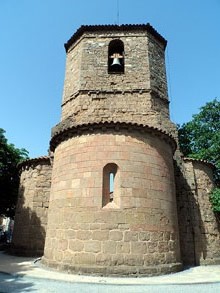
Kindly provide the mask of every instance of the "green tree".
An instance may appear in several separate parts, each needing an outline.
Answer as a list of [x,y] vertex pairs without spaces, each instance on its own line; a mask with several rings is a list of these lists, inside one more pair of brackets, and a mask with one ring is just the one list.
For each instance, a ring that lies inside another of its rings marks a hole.
[[212,203],[213,209],[214,212],[220,214],[220,188],[216,188],[218,187],[214,188],[210,194],[210,202]]
[[5,136],[5,131],[0,127],[0,215],[3,215],[13,217],[15,212],[15,208],[17,199],[19,182],[19,176],[17,166],[18,163],[28,158],[28,152],[24,149],[20,149],[16,148],[13,144],[9,144]]
[[185,156],[197,159],[201,159],[206,160],[212,163],[217,167],[214,173],[216,183],[220,183],[220,102],[216,97],[213,101],[206,103],[206,105],[200,108],[200,112],[198,114],[194,115],[191,121],[183,124],[183,125],[178,127],[178,133],[179,139],[180,149]]

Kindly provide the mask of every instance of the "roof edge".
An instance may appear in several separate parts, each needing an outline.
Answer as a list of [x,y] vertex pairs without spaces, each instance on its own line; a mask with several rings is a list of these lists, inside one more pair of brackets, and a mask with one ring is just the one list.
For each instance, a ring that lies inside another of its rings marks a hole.
[[163,44],[165,49],[167,44],[167,40],[163,37],[148,23],[146,24],[132,24],[112,25],[83,25],[80,27],[78,29],[72,36],[64,45],[66,52],[67,52],[71,45],[80,37],[86,32],[103,31],[108,31],[112,30],[120,32],[120,31],[131,30],[136,30],[134,31],[141,30],[145,30],[152,34],[153,36]]
[[123,122],[110,121],[106,122],[103,122],[89,123],[73,126],[72,126],[65,128],[58,132],[53,135],[50,142],[50,150],[53,152],[60,143],[76,135],[80,135],[84,132],[88,133],[94,133],[94,131],[100,131],[105,132],[111,130],[117,131],[117,132],[121,130],[136,131],[144,132],[153,133],[156,135],[161,136],[171,145],[173,152],[174,153],[176,149],[177,145],[175,140],[173,136],[165,131],[161,129],[151,126],[143,124],[127,122]]
[[214,169],[216,168],[214,164],[213,163],[206,160],[201,159],[197,159],[188,157],[184,157],[183,160],[184,161],[192,162],[196,162],[201,163],[207,165],[212,168]]
[[21,162],[16,166],[20,169],[25,166],[30,166],[30,165],[42,162],[46,162],[50,163],[50,157],[48,156],[40,156],[40,157],[28,159]]

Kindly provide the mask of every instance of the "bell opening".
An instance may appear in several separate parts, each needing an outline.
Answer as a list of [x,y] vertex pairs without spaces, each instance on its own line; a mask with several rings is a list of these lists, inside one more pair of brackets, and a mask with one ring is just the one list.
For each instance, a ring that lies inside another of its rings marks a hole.
[[117,40],[113,40],[109,43],[108,58],[108,73],[124,73],[124,46],[123,41],[115,39]]

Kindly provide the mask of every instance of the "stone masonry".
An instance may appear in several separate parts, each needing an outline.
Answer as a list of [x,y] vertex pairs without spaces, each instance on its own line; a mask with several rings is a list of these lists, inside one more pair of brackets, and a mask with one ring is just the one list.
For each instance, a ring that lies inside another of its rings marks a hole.
[[17,254],[36,256],[42,255],[44,249],[47,221],[51,180],[51,165],[49,157],[40,157],[40,158],[28,160],[19,165],[21,172],[19,193],[15,219],[13,238],[13,244],[12,251]]
[[[150,25],[133,26],[101,26],[81,27],[65,46],[67,53],[66,72],[63,97],[61,122],[52,130],[51,150],[54,154],[54,158],[47,232],[43,262],[50,266],[67,269],[74,272],[102,274],[139,275],[158,274],[175,271],[181,268],[173,163],[173,153],[175,149],[175,142],[169,133],[175,132],[169,116],[164,54],[166,42]],[[110,43],[119,39],[123,43],[124,51],[123,55],[125,68],[121,74],[113,74],[108,71],[107,63]],[[113,200],[110,201],[107,181],[112,169],[115,175]]]
[[212,210],[208,195],[214,186],[213,183],[212,165],[204,161],[200,161],[193,159],[184,159],[184,163],[181,169],[181,176],[177,178],[177,193],[178,211],[179,219],[180,239],[183,263],[186,265],[214,264],[219,263],[220,257],[220,236],[218,222]]
[[[152,137],[151,133],[141,134],[137,131],[123,131],[111,129],[106,133],[99,131],[92,134],[86,133],[72,138],[60,144],[54,154],[54,159],[50,203],[49,218],[44,256],[44,262],[54,267],[62,267],[75,272],[113,274],[134,274],[162,273],[167,270],[176,270],[180,264],[175,192],[175,185],[173,171],[172,150],[168,143],[157,137]],[[117,175],[118,179],[115,187],[113,205],[102,206],[103,185],[102,181],[103,167],[110,162],[114,162],[118,167]]]
[[[154,28],[148,25],[104,25],[80,27],[65,45],[67,55],[61,121],[52,130],[50,145],[51,158],[35,159],[26,162],[22,165],[20,193],[16,215],[15,233],[13,239],[14,248],[22,248],[33,254],[37,252],[43,254],[42,263],[53,268],[78,273],[105,275],[134,275],[138,276],[163,274],[181,270],[183,265],[196,265],[210,263],[218,263],[220,259],[219,228],[207,196],[213,187],[212,166],[206,162],[183,158],[179,151],[176,126],[170,121],[165,64],[165,55],[166,41]],[[36,233],[36,221],[41,230]],[[35,222],[30,216],[30,212],[34,216]],[[25,241],[21,242],[22,236]]]
[[[100,26],[81,28],[66,44],[67,55],[66,64],[66,72],[62,105],[62,115],[61,122],[52,130],[52,136],[58,132],[66,128],[89,123],[95,123],[108,121],[121,122],[129,122],[158,127],[165,130],[169,133],[176,129],[169,119],[169,103],[167,93],[164,51],[166,42],[151,26]],[[107,63],[108,47],[110,40],[119,38],[124,42],[125,50],[125,74],[108,74],[107,69]]]

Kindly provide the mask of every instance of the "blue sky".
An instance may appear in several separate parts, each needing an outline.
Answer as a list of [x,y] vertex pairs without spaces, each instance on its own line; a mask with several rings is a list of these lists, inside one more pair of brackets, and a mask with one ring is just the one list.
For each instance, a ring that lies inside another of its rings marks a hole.
[[36,157],[47,154],[49,145],[51,128],[60,121],[62,96],[65,68],[65,51],[63,45],[81,25],[90,24],[117,24],[118,19],[120,24],[137,24],[150,23],[168,42],[166,53],[167,73],[170,103],[171,120],[180,124],[191,120],[193,114],[198,113],[200,107],[207,102],[220,97],[220,4],[220,0],[119,0],[119,18],[117,10],[117,0],[0,0],[0,106],[0,127],[4,129],[9,142],[20,148],[25,147],[29,152],[30,157]]

